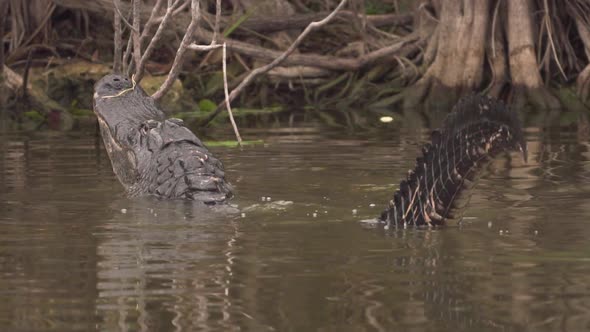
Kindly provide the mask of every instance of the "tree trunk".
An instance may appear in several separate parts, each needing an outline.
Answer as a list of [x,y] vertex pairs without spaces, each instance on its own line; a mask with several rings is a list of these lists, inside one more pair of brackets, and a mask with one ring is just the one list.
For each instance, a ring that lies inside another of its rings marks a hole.
[[506,86],[510,82],[507,56],[505,30],[504,28],[506,20],[505,14],[505,4],[501,1],[497,1],[492,14],[492,18],[489,41],[486,51],[486,56],[489,62],[491,73],[491,81],[486,93],[496,98],[501,98]]
[[530,0],[511,0],[507,2],[507,27],[509,58],[509,65],[513,88],[513,103],[518,106],[523,106],[528,102],[532,103],[534,106],[545,109],[550,108],[558,108],[560,105],[559,101],[545,88],[538,68],[538,64],[535,55],[535,50],[533,38],[533,10]]
[[449,0],[443,2],[440,14],[440,20],[435,35],[436,41],[431,40],[430,43],[436,42],[437,46],[434,59],[424,75],[416,84],[416,88],[410,90],[404,97],[404,108],[412,108],[422,104],[429,108],[449,108],[459,96],[478,87],[482,81],[484,64],[485,44],[488,28],[489,14],[489,0]]

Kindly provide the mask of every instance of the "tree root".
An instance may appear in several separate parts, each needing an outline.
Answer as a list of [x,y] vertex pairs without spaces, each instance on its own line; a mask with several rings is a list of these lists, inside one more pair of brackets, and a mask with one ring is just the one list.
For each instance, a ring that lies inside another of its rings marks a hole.
[[[65,117],[70,118],[70,116],[66,109],[48,96],[40,89],[28,84],[27,89],[27,99],[32,108],[48,116],[57,116],[51,114],[59,114],[59,117]],[[3,71],[4,79],[2,83],[4,88],[13,92],[14,95],[18,96],[19,92],[23,90],[23,78],[18,74],[8,67],[4,66]]]
[[590,105],[590,63],[579,75],[576,82],[577,86],[577,93],[580,98],[585,104]]
[[513,86],[511,96],[509,102],[517,108],[523,108],[530,105],[537,109],[558,109],[562,106],[559,100],[552,94],[550,90],[543,86],[535,87],[534,88],[522,86]]

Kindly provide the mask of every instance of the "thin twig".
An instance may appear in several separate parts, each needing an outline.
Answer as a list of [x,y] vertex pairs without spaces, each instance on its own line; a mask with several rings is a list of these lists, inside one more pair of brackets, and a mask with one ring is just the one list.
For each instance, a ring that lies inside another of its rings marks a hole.
[[544,8],[546,19],[546,24],[548,37],[552,52],[558,67],[565,80],[567,80],[567,77],[562,67],[558,57],[553,39],[552,35],[552,31],[550,19],[549,14],[549,8],[547,0],[544,0]]
[[26,102],[28,102],[28,81],[30,70],[31,67],[33,54],[35,50],[36,49],[32,48],[28,51],[27,60],[25,65],[23,77],[22,96],[22,100]]
[[[122,72],[122,38],[121,15],[116,11],[118,10],[114,10],[114,47],[113,72],[117,74]],[[121,0],[114,0],[115,8],[118,7],[116,3]]]
[[[258,68],[250,72],[250,74],[235,88],[232,91],[226,99],[231,103],[237,96],[255,77],[268,71],[279,65],[283,61],[297,48],[302,41],[311,31],[328,23],[338,12],[342,7],[346,4],[347,0],[342,0],[336,8],[326,17],[320,21],[310,23],[305,29],[290,46],[287,50],[283,52],[280,56],[276,58],[270,63],[264,66]],[[209,116],[204,120],[203,124],[205,125],[211,121],[221,112],[222,108],[219,107]]]
[[50,2],[47,7],[47,11],[44,17],[34,32],[31,34],[29,36],[22,45],[26,45],[30,43],[37,35],[46,25],[47,22],[51,17],[56,7],[55,3]]
[[213,35],[211,41],[209,45],[199,45],[195,43],[191,43],[188,47],[189,49],[197,51],[208,51],[216,49],[222,47],[226,47],[221,44],[218,44],[217,42],[219,27],[221,12],[221,0],[216,0],[216,13],[214,29]]
[[194,34],[198,26],[198,22],[200,14],[200,5],[198,0],[191,0],[191,21],[181,42],[178,49],[171,69],[163,84],[160,87],[151,97],[158,101],[171,87],[178,75],[183,63],[183,58],[186,51],[194,38]]
[[136,67],[136,73],[135,75],[137,82],[140,82],[143,76],[144,72],[145,65],[147,61],[151,56],[154,50],[156,45],[162,37],[164,30],[169,21],[172,16],[174,9],[174,4],[169,3],[169,6],[167,7],[165,15],[152,39],[148,45],[139,62]]
[[120,4],[120,0],[113,0],[114,8],[116,12],[128,28],[129,28],[133,31],[139,32],[137,31],[139,30],[135,30],[135,27],[126,19],[122,13],[119,8]]
[[231,124],[234,130],[239,147],[243,146],[242,145],[242,140],[235,122],[231,108],[231,104],[229,99],[228,84],[227,79],[226,58],[227,60],[226,51],[226,45],[224,42],[223,47],[223,58],[222,65],[224,84],[225,103],[227,108]]
[[156,24],[156,16],[160,10],[161,7],[163,3],[163,0],[157,0],[150,14],[150,16],[146,22],[140,36],[140,45],[143,45],[145,41],[148,37],[150,33],[152,26]]
[[[215,23],[212,41],[211,40],[211,45],[213,45],[217,44],[217,37],[219,33],[219,29],[221,16],[221,0],[217,0],[216,3],[216,10]],[[224,45],[224,53],[225,51],[225,43]]]
[[4,27],[8,11],[8,0],[0,0],[0,81],[3,80],[3,71],[5,58],[4,47]]

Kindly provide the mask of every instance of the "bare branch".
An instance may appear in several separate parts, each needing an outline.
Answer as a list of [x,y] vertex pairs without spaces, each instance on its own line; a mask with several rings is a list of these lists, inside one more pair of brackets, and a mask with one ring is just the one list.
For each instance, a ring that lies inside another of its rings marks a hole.
[[114,8],[116,12],[127,27],[133,31],[137,31],[135,29],[130,22],[126,19],[122,13],[119,8],[120,6],[120,0],[114,0],[113,2]]
[[[141,55],[140,32],[141,10],[141,0],[133,0],[133,25],[134,29],[131,33],[130,37],[133,41],[133,59],[136,69],[141,61]],[[132,67],[130,65],[127,70],[127,75],[129,76]]]
[[[220,20],[221,16],[221,0],[217,0],[216,3],[216,12],[213,39],[212,37],[211,45],[213,45],[217,44],[217,37],[219,33]],[[224,53],[225,51],[225,44],[224,46]]]
[[226,45],[224,42],[223,47],[223,68],[222,66],[223,72],[224,86],[225,104],[229,115],[230,121],[234,130],[238,144],[238,146],[242,147],[242,140],[235,122],[231,108],[231,104],[229,98],[228,88],[226,63],[227,61],[226,49]]
[[[290,54],[282,63],[282,65],[299,65],[315,67],[336,71],[354,71],[371,64],[381,59],[394,54],[409,52],[419,48],[420,44],[425,42],[419,40],[419,35],[414,33],[403,37],[397,42],[393,44],[363,55],[357,58],[343,58],[327,55],[305,54]],[[249,44],[231,39],[223,39],[227,46],[230,50],[256,58],[272,61],[282,55],[282,52]],[[200,29],[195,35],[201,40],[208,40],[212,37],[212,33]],[[192,44],[190,48],[196,50],[203,50],[210,46],[198,45]]]
[[[122,72],[122,38],[121,15],[116,11],[118,10],[114,10],[114,47],[113,72],[118,74]],[[121,0],[114,0],[114,5],[116,9],[118,7],[117,3]]]
[[[320,21],[310,23],[291,45],[288,49],[270,63],[264,66],[258,68],[250,72],[238,86],[232,90],[226,102],[231,103],[240,92],[257,76],[268,71],[277,66],[289,56],[299,45],[304,38],[312,31],[328,23],[338,12],[342,7],[346,4],[347,0],[342,0],[333,12]],[[211,121],[215,116],[221,112],[221,108],[219,106],[216,111],[211,114],[205,121],[205,124]]]
[[151,97],[158,101],[170,88],[177,77],[183,63],[183,58],[185,53],[193,39],[198,26],[198,22],[200,15],[200,5],[198,0],[191,0],[191,21],[189,25],[178,49],[171,69],[165,81],[160,87]]
[[553,34],[552,30],[551,22],[549,16],[549,8],[547,0],[544,0],[544,13],[546,20],[545,20],[547,31],[548,38],[551,49],[558,68],[563,76],[565,80],[567,80],[567,76],[564,71],[558,57],[552,35]]
[[131,60],[129,60],[131,55],[132,47],[132,40],[131,35],[130,35],[127,41],[127,43],[124,55],[123,54],[123,59],[122,63],[123,67],[123,72],[128,72],[131,65]]
[[200,45],[193,43],[188,46],[189,49],[197,51],[208,51],[223,47],[223,44],[205,45]]
[[223,46],[222,44],[217,44],[217,38],[221,13],[221,0],[216,0],[216,13],[214,30],[213,35],[211,38],[211,41],[209,45],[199,45],[195,43],[191,43],[188,47],[189,49],[197,51],[208,51],[216,49],[222,47],[226,47],[224,42]]
[[8,0],[0,0],[0,81],[4,80],[3,79],[3,71],[5,58],[4,49],[4,28],[6,19],[8,12]]
[[143,45],[146,40],[151,32],[152,26],[156,24],[157,17],[156,16],[160,10],[162,6],[163,2],[163,0],[157,0],[153,8],[152,9],[150,16],[146,22],[140,37],[140,45]]
[[[174,9],[174,5],[168,5],[165,15],[152,39],[148,45],[145,51],[136,67],[135,76],[136,81],[140,82],[143,76],[144,72],[145,65],[147,61],[151,56],[154,50],[157,43],[158,43],[162,36],[166,26],[172,16]],[[146,32],[145,27],[143,32]],[[154,11],[156,8],[154,6]],[[158,1],[161,2],[161,0]]]
[[[265,33],[281,31],[293,29],[303,29],[312,22],[326,17],[329,13],[325,12],[318,12],[320,13],[301,14],[284,17],[279,16],[273,17],[258,17],[254,20],[246,20],[237,28],[240,29],[255,31],[261,33]],[[367,22],[373,26],[378,27],[411,25],[413,21],[413,15],[409,14],[382,14],[380,15],[366,15]],[[336,15],[335,19],[340,19],[346,22],[361,16],[361,14],[351,11],[346,11],[342,10]]]

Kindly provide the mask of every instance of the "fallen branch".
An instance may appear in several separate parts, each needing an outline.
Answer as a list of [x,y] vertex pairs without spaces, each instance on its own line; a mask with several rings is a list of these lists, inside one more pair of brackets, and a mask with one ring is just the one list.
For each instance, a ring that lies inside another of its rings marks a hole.
[[4,79],[3,84],[9,89],[16,93],[22,89],[22,90],[26,89],[29,102],[33,108],[40,111],[46,115],[52,111],[62,112],[64,115],[67,114],[67,110],[45,94],[42,90],[33,86],[24,86],[23,77],[18,74],[8,67],[3,65],[3,71]]
[[[292,29],[300,29],[304,28],[312,22],[319,20],[330,14],[327,12],[321,12],[317,13],[297,15],[285,17],[258,17],[252,20],[247,20],[240,24],[239,29],[241,28],[262,33],[275,32]],[[397,14],[385,14],[383,15],[365,15],[367,22],[375,27],[390,26],[396,26],[411,25],[413,21],[413,15],[407,14],[403,15]],[[340,11],[335,18],[346,20],[350,20],[356,18],[361,18],[362,15],[351,11]]]
[[[325,55],[307,54],[288,54],[288,57],[282,60],[282,65],[300,65],[321,68],[336,71],[352,71],[360,69],[388,56],[416,50],[421,46],[418,34],[412,34],[403,37],[396,43],[366,54],[356,58],[343,58]],[[230,50],[259,59],[266,60],[273,60],[281,56],[284,52],[277,51],[270,49],[227,38],[222,41],[225,42]],[[210,40],[212,33],[204,30],[200,30],[195,34],[199,40]]]
[[[294,51],[305,37],[312,31],[328,23],[338,12],[342,7],[346,4],[347,0],[342,0],[332,13],[320,21],[310,23],[291,45],[290,47],[279,56],[275,58],[272,62],[268,64],[253,70],[249,75],[245,77],[239,85],[235,88],[232,91],[226,99],[227,104],[231,103],[252,80],[259,75],[264,73],[279,65],[282,62]],[[217,109],[209,116],[203,121],[204,126],[212,120],[221,112],[222,108],[218,105]]]

